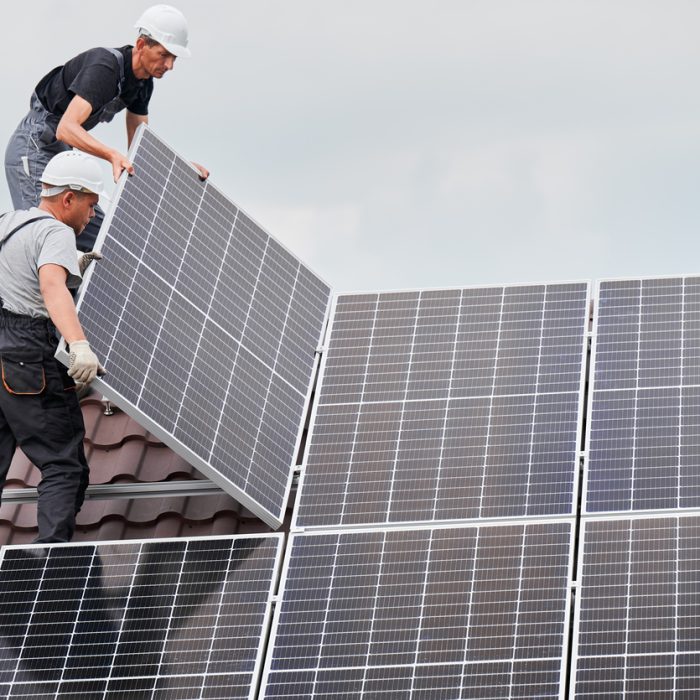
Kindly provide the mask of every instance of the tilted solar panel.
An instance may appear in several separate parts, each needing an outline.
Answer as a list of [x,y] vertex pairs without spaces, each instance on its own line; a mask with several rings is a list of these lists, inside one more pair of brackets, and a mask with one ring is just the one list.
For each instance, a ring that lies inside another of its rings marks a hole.
[[79,305],[80,319],[92,346],[109,373],[98,384],[100,391],[271,526],[280,526],[284,513],[316,363],[315,356],[324,328],[330,291],[325,284],[207,181],[201,182],[192,168],[148,129],[138,132],[132,154],[136,174],[126,180],[97,240],[105,257],[89,274]]
[[405,700],[456,698],[564,698],[573,529],[569,521],[560,522],[450,527],[416,527],[410,530],[356,530],[339,533],[292,534],[261,690],[261,698],[401,698]]
[[587,282],[384,293],[340,295],[334,305],[295,518],[296,527],[324,527],[484,518],[572,514],[577,475],[589,301]]
[[589,409],[584,512],[624,511],[700,507],[700,276],[600,281],[598,289],[594,328],[591,396]]
[[585,522],[580,550],[578,598],[575,626],[574,656],[575,698],[582,700],[645,698],[700,698],[700,635],[698,594],[700,578],[700,516],[671,515],[662,517],[642,517],[622,519],[592,520]]
[[271,611],[271,598],[282,551],[282,535],[266,535],[51,546],[46,548],[5,546],[0,555],[0,698],[58,698],[90,700],[100,698],[253,699]]

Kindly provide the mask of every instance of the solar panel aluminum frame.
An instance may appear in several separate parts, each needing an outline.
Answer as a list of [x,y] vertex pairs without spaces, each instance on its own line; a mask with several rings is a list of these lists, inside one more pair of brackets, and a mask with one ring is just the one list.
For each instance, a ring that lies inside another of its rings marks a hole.
[[[600,290],[602,284],[610,282],[641,282],[655,280],[662,280],[685,279],[691,277],[700,277],[700,273],[684,274],[656,276],[615,277],[596,280],[595,287],[595,295],[593,301],[593,319],[591,335],[590,370],[586,416],[586,424],[585,441],[583,453],[583,461],[581,495],[581,515],[598,518],[607,514],[615,514],[619,518],[630,516],[634,512],[643,512],[656,513],[656,509],[642,511],[631,507],[625,510],[593,511],[588,511],[588,490],[590,473],[590,463],[593,411],[597,380],[596,371],[596,362],[599,336],[598,329],[600,314]],[[662,509],[657,512],[673,513],[675,509]],[[681,509],[684,513],[687,509]]]
[[[555,519],[526,518],[505,522],[498,521],[464,522],[458,524],[443,522],[434,524],[422,523],[411,525],[381,526],[350,528],[335,527],[321,531],[317,529],[300,530],[290,532],[285,550],[276,602],[259,691],[259,700],[265,700],[268,682],[273,671],[271,667],[274,654],[276,640],[278,636],[286,586],[288,578],[294,544],[296,537],[321,537],[327,535],[351,535],[365,533],[413,532],[422,531],[451,530],[459,528],[472,529],[508,527],[514,525],[542,525],[560,523],[569,524],[567,575],[567,589],[565,607],[562,625],[562,651],[560,657],[559,691],[558,700],[566,700],[567,674],[567,659],[569,650],[572,607],[572,595],[576,531],[575,519],[571,517],[560,517]],[[304,668],[304,672],[321,669]]]
[[[676,520],[679,524],[685,519],[698,518],[698,510],[688,512],[691,509],[680,509],[678,510],[661,510],[655,511],[596,514],[595,516],[582,517],[579,536],[578,535],[577,579],[575,583],[577,592],[573,613],[573,631],[571,649],[571,667],[570,676],[571,685],[570,698],[576,698],[576,683],[578,678],[579,662],[580,658],[595,658],[586,656],[580,657],[580,650],[581,612],[583,599],[582,587],[583,583],[584,559],[588,534],[587,525],[604,522],[615,523],[631,523],[657,519]],[[611,691],[605,697],[623,697],[624,693],[619,694]],[[653,585],[654,579],[649,575],[649,586]],[[602,659],[610,655],[601,654]],[[649,654],[653,656],[662,654]]]
[[84,547],[98,548],[103,547],[133,545],[147,545],[161,543],[205,542],[221,540],[230,540],[234,541],[250,539],[261,539],[276,540],[275,560],[272,567],[269,590],[265,607],[264,617],[261,627],[261,633],[256,652],[254,668],[250,673],[251,681],[249,695],[249,700],[257,699],[262,667],[269,637],[273,605],[276,599],[275,592],[278,585],[281,565],[284,551],[285,535],[281,533],[252,533],[246,534],[187,537],[100,541],[92,542],[77,542],[42,544],[16,545],[5,545],[0,548],[0,569],[6,553],[11,550],[39,550]]
[[[311,407],[309,426],[300,473],[291,526],[292,531],[304,532],[321,531],[340,529],[359,529],[371,526],[365,523],[334,525],[297,525],[306,475],[306,463],[313,440],[317,414],[319,409],[319,392],[323,385],[328,359],[328,343],[332,336],[336,309],[339,297],[375,294],[411,293],[487,289],[501,289],[559,284],[586,284],[586,307],[581,352],[582,358],[578,390],[576,440],[576,462],[573,466],[573,476],[571,509],[570,513],[547,516],[535,516],[542,519],[573,516],[577,510],[577,495],[579,491],[581,446],[583,441],[583,420],[585,401],[587,373],[587,360],[589,337],[591,294],[592,282],[588,280],[566,280],[564,281],[529,283],[512,283],[496,285],[475,285],[428,288],[414,288],[395,290],[341,292],[333,294],[328,316],[316,386],[317,392]],[[484,523],[484,518],[461,518],[452,520],[421,520],[416,522],[431,524],[449,523],[453,525],[467,523]],[[489,518],[487,522],[498,522],[503,519],[513,522],[533,517],[524,515],[517,517]],[[400,527],[403,523],[384,523],[389,527]],[[381,527],[383,524],[375,523],[371,527]]]
[[584,437],[582,480],[581,491],[581,515],[587,515],[587,500],[591,430],[593,411],[593,400],[595,389],[596,376],[595,375],[595,365],[597,345],[597,333],[599,313],[600,287],[601,283],[606,280],[596,280],[593,307],[590,354],[590,369],[588,387],[588,392],[589,398],[586,409],[586,424],[587,428]]
[[[126,400],[104,380],[97,376],[91,385],[106,398],[126,413],[205,476],[209,478],[243,506],[273,529],[278,529],[282,524],[286,507],[289,499],[296,467],[296,457],[299,453],[304,430],[305,416],[307,416],[320,360],[318,350],[321,345],[328,322],[330,304],[328,304],[316,348],[311,349],[314,353],[313,365],[308,386],[304,400],[304,407],[297,433],[292,462],[289,469],[282,507],[279,513],[271,512],[213,468],[191,449],[176,439],[171,434],[138,408]],[[112,205],[106,215],[95,243],[94,249],[99,251],[108,233],[113,218],[117,203],[128,180],[128,175],[124,171],[117,184],[112,200]],[[76,304],[78,315],[89,285],[96,263],[88,267]],[[143,124],[138,127],[129,149],[129,156],[131,160],[149,126]],[[55,357],[65,365],[69,366],[69,355],[66,349],[65,339],[61,338]],[[299,258],[276,239],[273,239],[293,257],[301,262]],[[226,196],[207,180],[202,187],[213,188],[223,196]],[[267,230],[245,212],[246,216],[264,231]],[[175,152],[176,157],[185,159]],[[323,284],[327,283],[319,277]],[[193,167],[193,172],[198,173]]]

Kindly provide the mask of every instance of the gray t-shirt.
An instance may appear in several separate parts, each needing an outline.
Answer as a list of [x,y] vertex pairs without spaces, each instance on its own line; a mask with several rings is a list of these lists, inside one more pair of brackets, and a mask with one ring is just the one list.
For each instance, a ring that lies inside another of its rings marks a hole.
[[24,221],[40,216],[51,216],[38,208],[7,213],[0,218],[0,292],[4,308],[12,312],[39,318],[49,318],[39,287],[39,268],[46,264],[58,264],[68,271],[67,284],[68,288],[77,288],[81,281],[77,258],[76,239],[74,231],[68,226],[53,218],[40,220],[23,227],[4,243],[5,238],[13,229]]

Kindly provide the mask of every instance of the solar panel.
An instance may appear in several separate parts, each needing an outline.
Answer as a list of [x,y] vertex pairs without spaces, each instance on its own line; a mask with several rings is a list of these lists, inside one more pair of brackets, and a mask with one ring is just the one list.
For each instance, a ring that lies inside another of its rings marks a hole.
[[138,132],[131,155],[136,175],[125,180],[97,241],[105,259],[90,271],[79,305],[79,317],[92,346],[109,373],[98,385],[100,391],[272,527],[281,525],[316,365],[315,354],[325,325],[330,288],[208,182],[202,183],[190,165],[178,156],[149,129]]
[[34,547],[4,547],[0,564],[0,697],[55,698],[254,698],[271,608],[271,598],[282,547],[281,535],[266,535],[51,546],[46,549]]
[[621,698],[697,698],[700,694],[700,627],[698,623],[698,582],[700,578],[700,516],[670,515],[662,517],[594,520],[586,522],[583,531],[579,581],[579,603],[576,615],[576,637],[574,645],[575,677],[575,697],[580,699]]
[[670,278],[607,280],[599,283],[594,327],[592,393],[588,423],[590,427],[587,447],[585,513],[700,507],[700,432],[697,425],[700,412],[700,276]]
[[532,522],[524,524],[448,527],[417,527],[410,530],[357,530],[338,533],[296,533],[291,536],[261,691],[262,698],[394,698],[415,699],[547,697],[563,699],[573,534],[571,522]]
[[296,526],[308,528],[481,518],[572,514],[577,474],[589,299],[587,282],[345,295],[338,296],[334,304],[295,517]]

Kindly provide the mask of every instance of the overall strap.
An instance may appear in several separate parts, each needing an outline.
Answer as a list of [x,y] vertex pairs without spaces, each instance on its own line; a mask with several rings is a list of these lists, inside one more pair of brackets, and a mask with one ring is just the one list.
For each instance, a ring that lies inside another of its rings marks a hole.
[[105,48],[117,59],[119,67],[120,77],[118,85],[118,95],[120,95],[122,91],[122,87],[125,81],[125,77],[124,58],[123,54],[118,50],[114,48]]
[[[31,218],[20,224],[10,231],[8,235],[0,242],[0,250],[8,240],[18,231],[29,224],[44,219],[52,219],[55,217],[49,216],[40,216]],[[2,296],[0,297],[0,309],[4,312]]]
[[0,248],[18,231],[29,224],[40,220],[47,219],[52,219],[55,217],[49,216],[37,216],[29,219],[20,224],[10,231],[0,243]]

